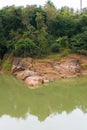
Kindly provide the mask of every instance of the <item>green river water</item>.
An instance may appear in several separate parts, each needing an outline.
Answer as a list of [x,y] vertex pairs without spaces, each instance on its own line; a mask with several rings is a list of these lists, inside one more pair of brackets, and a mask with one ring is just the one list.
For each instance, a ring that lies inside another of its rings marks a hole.
[[0,130],[87,130],[87,76],[73,79],[60,79],[56,81],[49,84],[47,84],[43,86],[38,89],[31,90],[26,87],[22,82],[23,81],[18,80],[12,76],[2,75],[0,75]]

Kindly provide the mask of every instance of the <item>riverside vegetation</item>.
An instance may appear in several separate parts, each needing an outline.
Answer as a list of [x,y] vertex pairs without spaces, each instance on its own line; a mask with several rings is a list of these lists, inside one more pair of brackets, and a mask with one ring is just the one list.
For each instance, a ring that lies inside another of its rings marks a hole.
[[[13,57],[19,57],[21,58],[30,57],[35,59],[40,58],[46,57],[50,57],[50,55],[56,56],[55,53],[57,54],[57,58],[60,59],[65,56],[71,53],[75,53],[82,54],[86,56],[87,54],[87,10],[86,8],[81,11],[83,12],[75,11],[71,8],[67,7],[62,7],[61,9],[57,9],[52,2],[48,0],[44,6],[30,5],[25,6],[27,7],[22,7],[8,6],[1,9],[0,10],[0,67],[3,72],[7,71],[11,71]],[[81,62],[84,64],[81,64],[85,71],[87,68],[87,63],[85,62]]]
[[83,9],[81,13],[77,11],[76,13],[72,8],[64,7],[60,8],[62,9],[57,9],[51,1],[47,1],[45,5],[42,7],[38,7],[35,5],[27,5],[26,7],[22,7],[8,6],[1,9],[0,10],[0,59],[2,59],[7,55],[11,55],[23,57],[28,57],[26,56],[35,57],[42,57],[49,54],[53,52],[62,53],[65,55],[71,52],[75,52],[87,55],[87,8]]

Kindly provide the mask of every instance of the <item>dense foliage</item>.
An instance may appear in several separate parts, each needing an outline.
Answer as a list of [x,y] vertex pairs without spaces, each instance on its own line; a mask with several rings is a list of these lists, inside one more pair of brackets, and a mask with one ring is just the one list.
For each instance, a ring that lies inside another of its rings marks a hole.
[[5,7],[0,10],[0,59],[4,59],[2,58],[7,54],[13,54],[11,55],[26,57],[26,56],[37,57],[45,56],[46,54],[50,54],[51,52],[55,53],[56,52],[60,53],[61,52],[65,49],[69,50],[69,52],[74,52],[81,53],[87,55],[87,9],[83,9],[83,11],[81,12],[75,12],[72,8],[64,7],[60,8],[62,9],[57,9],[52,2],[48,0],[46,4],[42,7],[38,7],[35,5],[29,5],[25,7],[21,7],[9,6]]

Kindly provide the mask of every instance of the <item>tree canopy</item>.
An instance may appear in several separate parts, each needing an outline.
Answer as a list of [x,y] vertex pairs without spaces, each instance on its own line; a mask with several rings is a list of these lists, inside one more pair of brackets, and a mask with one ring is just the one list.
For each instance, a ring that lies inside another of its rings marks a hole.
[[65,6],[60,9],[57,9],[52,2],[48,0],[44,6],[42,8],[41,6],[37,7],[37,5],[28,5],[25,7],[21,7],[9,6],[5,7],[0,10],[0,59],[4,59],[2,58],[7,54],[12,54],[15,56],[21,56],[25,57],[27,56],[36,57],[46,56],[44,55],[57,52],[59,53],[65,49],[68,48],[69,51],[70,49],[70,52],[74,52],[83,54],[87,55],[87,10],[86,8],[84,9],[80,12],[75,12],[74,9]]

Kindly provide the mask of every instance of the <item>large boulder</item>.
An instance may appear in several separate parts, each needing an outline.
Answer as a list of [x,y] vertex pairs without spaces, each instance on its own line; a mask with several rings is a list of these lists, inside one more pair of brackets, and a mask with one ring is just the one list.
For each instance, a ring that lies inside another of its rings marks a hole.
[[81,69],[79,62],[79,60],[75,59],[70,59],[62,62],[58,62],[54,64],[54,66],[55,70],[59,73],[60,77],[64,78],[68,77],[68,78],[70,77],[74,77],[80,75]]
[[35,72],[30,70],[22,70],[24,71],[20,71],[16,73],[16,77],[20,79],[25,80],[27,77],[34,76],[38,73]]
[[44,79],[40,76],[29,76],[31,77],[27,77],[25,80],[25,83],[29,86],[36,86],[42,84],[43,80]]

